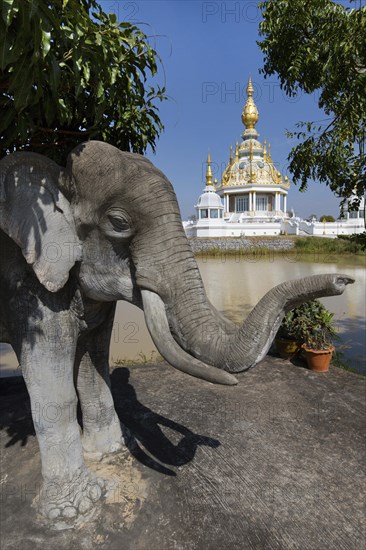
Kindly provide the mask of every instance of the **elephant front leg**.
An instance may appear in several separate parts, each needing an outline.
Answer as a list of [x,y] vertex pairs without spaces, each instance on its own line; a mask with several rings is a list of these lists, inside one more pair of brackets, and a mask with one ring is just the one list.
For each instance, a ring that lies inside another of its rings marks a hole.
[[82,413],[83,431],[82,441],[84,450],[89,458],[98,459],[107,454],[123,449],[124,446],[120,423],[114,407],[113,399],[110,388],[109,363],[109,348],[115,309],[115,304],[104,304],[102,307],[104,311],[104,320],[97,328],[82,336],[79,343],[77,354],[79,365],[77,383],[77,387],[80,400]]
[[[96,478],[87,468],[84,462],[80,433],[80,427],[77,421],[77,397],[73,377],[73,371],[77,336],[71,326],[71,334],[54,339],[52,327],[57,326],[57,320],[48,317],[48,312],[44,311],[43,324],[34,330],[28,328],[23,331],[22,323],[12,331],[19,336],[13,344],[17,353],[30,397],[32,415],[41,455],[43,481],[40,493],[36,498],[34,504],[42,515],[53,520],[62,528],[74,525],[79,516],[91,512],[96,501],[103,495],[104,483]],[[65,326],[61,318],[57,327]]]

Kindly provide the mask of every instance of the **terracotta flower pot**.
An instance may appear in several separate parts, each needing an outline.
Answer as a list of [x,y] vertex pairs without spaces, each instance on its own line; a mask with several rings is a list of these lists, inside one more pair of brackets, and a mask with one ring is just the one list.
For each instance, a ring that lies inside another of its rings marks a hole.
[[289,359],[293,357],[297,353],[301,347],[301,344],[295,341],[281,338],[276,338],[275,343],[276,349],[281,358],[285,359]]
[[328,350],[315,350],[307,348],[305,343],[302,347],[303,348],[308,367],[311,370],[317,372],[328,372],[332,354],[335,349],[332,345]]

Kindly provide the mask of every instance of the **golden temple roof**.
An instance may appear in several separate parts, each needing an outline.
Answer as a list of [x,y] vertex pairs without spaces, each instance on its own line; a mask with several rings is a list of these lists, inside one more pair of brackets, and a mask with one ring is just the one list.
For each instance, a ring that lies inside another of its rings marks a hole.
[[[263,145],[258,139],[258,133],[255,126],[259,119],[259,114],[253,98],[254,88],[250,77],[246,88],[247,94],[247,99],[242,114],[242,121],[245,125],[245,129],[242,135],[243,140],[240,144],[236,141],[235,154],[233,156],[233,150],[230,146],[230,152],[229,161],[223,173],[221,182],[215,186],[217,190],[229,186],[244,186],[249,184],[264,185],[269,185],[278,184],[288,188],[290,183],[287,177],[283,178],[281,174],[277,169],[271,157],[271,147],[269,142],[264,141]],[[209,185],[212,184],[212,175]]]

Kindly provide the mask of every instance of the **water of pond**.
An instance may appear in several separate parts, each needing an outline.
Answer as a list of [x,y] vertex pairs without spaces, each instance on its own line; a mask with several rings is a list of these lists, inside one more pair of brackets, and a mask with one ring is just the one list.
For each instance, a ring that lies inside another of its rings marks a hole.
[[[366,280],[366,263],[356,258],[348,259],[334,257],[328,258],[313,257],[308,259],[273,255],[262,259],[254,258],[238,258],[226,255],[218,259],[200,258],[198,262],[208,297],[218,310],[222,311],[235,322],[241,322],[262,296],[275,285],[290,279],[324,273],[346,273],[356,280],[355,284],[347,287],[345,293],[341,296],[321,299],[325,306],[334,313],[341,341],[337,346],[342,349],[349,365],[359,371],[366,371],[366,300],[365,296]],[[144,320],[143,312],[126,302],[118,303],[111,343],[111,360],[122,359],[151,358],[156,353],[156,349],[148,333]],[[0,344],[0,355],[1,363],[0,376],[8,375],[17,365],[17,360],[9,345]]]

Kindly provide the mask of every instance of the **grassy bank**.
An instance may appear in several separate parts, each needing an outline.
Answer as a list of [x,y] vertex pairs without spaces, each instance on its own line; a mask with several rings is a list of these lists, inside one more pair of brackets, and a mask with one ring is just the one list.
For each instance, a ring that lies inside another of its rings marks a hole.
[[331,253],[342,254],[350,254],[365,255],[366,253],[365,246],[361,239],[352,239],[338,238],[332,239],[317,237],[297,237],[294,243],[294,252],[306,254],[313,254],[314,251],[320,254],[327,254]]

